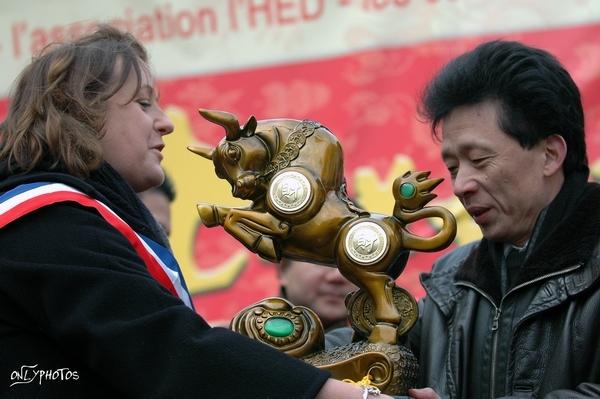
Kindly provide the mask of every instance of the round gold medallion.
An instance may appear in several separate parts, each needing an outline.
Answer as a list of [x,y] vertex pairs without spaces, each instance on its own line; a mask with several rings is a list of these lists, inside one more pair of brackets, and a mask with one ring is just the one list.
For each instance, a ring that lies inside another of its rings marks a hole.
[[351,227],[346,236],[344,246],[346,254],[354,261],[360,264],[369,265],[377,262],[385,255],[388,249],[388,241],[385,232],[381,226],[376,223],[368,221],[358,223]]
[[269,194],[270,201],[279,212],[286,213],[295,213],[303,209],[309,202],[311,195],[311,187],[307,178],[301,173],[293,171],[288,171],[278,174],[273,180],[270,185]]

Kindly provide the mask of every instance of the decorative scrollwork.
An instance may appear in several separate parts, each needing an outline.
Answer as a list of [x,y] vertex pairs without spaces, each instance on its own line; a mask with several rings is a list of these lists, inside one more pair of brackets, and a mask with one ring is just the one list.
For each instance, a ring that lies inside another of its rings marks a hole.
[[302,357],[324,348],[324,334],[322,325],[318,317],[311,309],[301,306],[295,306],[283,298],[268,298],[260,302],[250,306],[241,311],[231,322],[231,329],[236,332],[269,345],[294,357]]
[[317,367],[331,372],[333,378],[342,379],[361,380],[364,376],[369,375],[372,385],[378,388],[383,392],[395,395],[406,395],[409,388],[416,386],[418,374],[418,364],[414,355],[406,348],[400,345],[393,345],[382,343],[372,343],[365,341],[359,341],[320,352],[304,358],[305,361]]

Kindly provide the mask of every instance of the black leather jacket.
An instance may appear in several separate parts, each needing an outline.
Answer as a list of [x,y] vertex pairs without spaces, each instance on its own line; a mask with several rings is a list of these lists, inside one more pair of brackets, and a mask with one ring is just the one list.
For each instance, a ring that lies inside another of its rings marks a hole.
[[437,262],[432,272],[420,277],[428,295],[421,302],[421,316],[418,323],[410,332],[406,342],[417,356],[421,365],[421,385],[433,387],[443,398],[492,398],[503,397],[562,398],[600,397],[600,209],[600,185],[589,183],[576,201],[567,204],[568,216],[553,220],[548,230],[526,260],[512,288],[503,294],[499,289],[499,272],[494,264],[491,246],[486,240],[458,248]]

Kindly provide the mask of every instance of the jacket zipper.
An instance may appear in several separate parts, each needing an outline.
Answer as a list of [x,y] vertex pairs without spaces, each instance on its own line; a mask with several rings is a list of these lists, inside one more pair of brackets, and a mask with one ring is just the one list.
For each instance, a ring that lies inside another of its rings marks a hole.
[[504,297],[502,298],[499,306],[496,305],[491,297],[483,291],[474,285],[470,283],[466,282],[457,282],[456,285],[461,285],[466,286],[472,289],[477,292],[483,297],[491,304],[494,309],[494,316],[491,327],[492,339],[491,369],[490,372],[490,384],[489,397],[492,398],[494,397],[495,385],[495,373],[497,350],[497,332],[499,324],[499,319],[503,310],[501,308]]
[[499,323],[499,319],[502,313],[502,304],[507,296],[517,290],[544,279],[558,275],[568,273],[581,267],[581,263],[575,265],[563,270],[547,274],[523,283],[514,287],[505,294],[501,299],[500,303],[497,307],[492,298],[483,291],[471,283],[458,281],[455,285],[461,285],[469,287],[479,293],[483,297],[490,302],[494,309],[494,315],[491,328],[492,336],[492,347],[490,375],[490,383],[489,398],[495,398],[495,377],[497,349],[497,344]]
[[490,383],[490,393],[489,397],[494,399],[495,385],[495,376],[497,349],[497,344],[499,320],[502,310],[501,312],[502,300],[500,306],[495,309],[495,313],[492,324],[492,348],[491,367],[490,372],[491,376]]

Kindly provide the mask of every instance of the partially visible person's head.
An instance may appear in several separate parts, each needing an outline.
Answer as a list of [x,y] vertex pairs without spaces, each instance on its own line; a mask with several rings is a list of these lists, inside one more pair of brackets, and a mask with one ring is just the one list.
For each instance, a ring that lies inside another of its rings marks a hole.
[[160,186],[151,188],[142,192],[138,193],[139,197],[159,224],[164,230],[167,236],[170,236],[172,227],[171,222],[171,204],[175,198],[175,191],[171,180],[167,174],[165,174],[165,178],[163,182]]
[[563,168],[566,175],[574,171],[587,171],[587,160],[584,130],[584,116],[579,90],[569,74],[554,56],[543,50],[527,46],[517,42],[503,41],[491,41],[483,44],[448,63],[429,84],[424,92],[420,110],[422,115],[432,123],[432,131],[438,138],[442,138],[438,129],[445,119],[455,108],[491,101],[498,103],[497,123],[500,129],[506,134],[514,138],[524,148],[529,149],[546,137],[556,134],[563,138],[567,146],[567,154]]
[[48,47],[23,70],[12,91],[8,115],[1,127],[0,157],[13,173],[24,173],[40,167],[65,170],[76,176],[85,177],[105,160],[112,166],[138,191],[160,184],[164,178],[160,166],[163,135],[173,131],[172,124],[157,104],[157,96],[145,49],[133,36],[103,24],[93,33],[69,43],[55,44]]
[[514,42],[495,41],[484,44],[452,61],[440,71],[425,90],[420,111],[432,124],[432,132],[442,143],[442,157],[451,175],[454,192],[480,227],[484,236],[490,240],[522,245],[529,239],[540,211],[550,203],[560,190],[566,176],[576,173],[588,173],[584,131],[584,118],[579,92],[571,77],[555,58],[547,52]]
[[305,306],[313,310],[319,317],[325,329],[347,324],[347,311],[345,305],[345,298],[348,293],[357,290],[356,286],[344,278],[336,268],[304,262],[282,259],[280,266],[280,281],[283,296],[295,305]]

